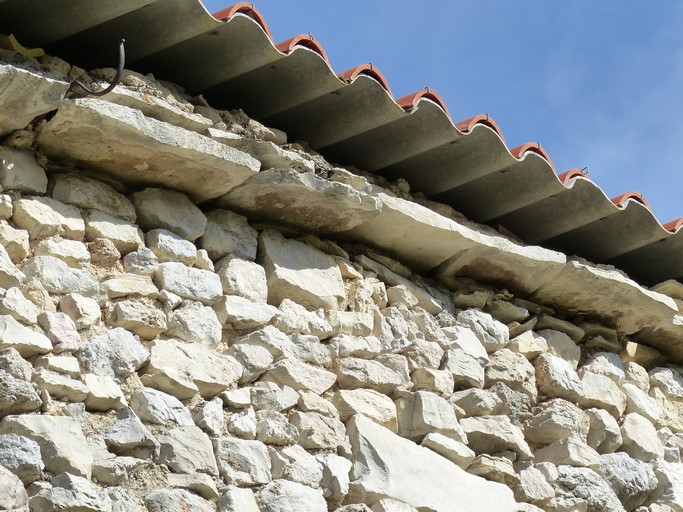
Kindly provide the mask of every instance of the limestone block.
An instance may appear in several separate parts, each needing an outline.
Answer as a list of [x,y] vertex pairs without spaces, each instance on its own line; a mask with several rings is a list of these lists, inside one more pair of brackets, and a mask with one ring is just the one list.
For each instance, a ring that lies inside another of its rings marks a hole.
[[546,502],[556,494],[553,489],[547,482],[542,472],[535,467],[531,465],[518,472],[518,481],[516,486],[514,487],[515,497],[518,501],[536,503],[540,505]]
[[109,299],[114,299],[131,296],[136,296],[147,297],[153,300],[159,294],[159,290],[148,276],[139,275],[133,274],[124,273],[117,274],[105,280],[101,283],[102,289],[106,292]]
[[[299,435],[297,428],[289,423],[288,418],[283,414],[277,411],[265,409],[256,412],[256,429],[255,433],[256,439],[269,445],[282,446],[294,445],[297,442]],[[271,450],[271,456],[274,468],[279,457],[275,456],[276,450]],[[276,477],[274,472],[273,476]]]
[[88,389],[82,382],[65,375],[42,368],[38,368],[34,373],[32,379],[39,391],[47,391],[52,398],[63,400],[67,400],[70,402],[80,402],[84,401],[88,394]]
[[386,290],[388,303],[389,306],[396,306],[401,304],[410,309],[419,304],[418,301],[414,294],[404,285],[389,286]]
[[472,330],[489,354],[497,350],[505,347],[509,341],[509,332],[506,326],[494,319],[488,314],[475,309],[461,311],[456,317],[457,323]]
[[5,289],[13,287],[20,286],[24,282],[26,277],[23,272],[18,269],[11,260],[9,255],[3,244],[0,244],[0,287]]
[[90,478],[93,459],[86,440],[82,432],[80,424],[74,419],[64,416],[27,415],[7,416],[0,423],[0,434],[17,434],[28,438],[38,443],[45,465],[45,469],[56,473],[68,472],[74,475]]
[[30,381],[33,370],[33,365],[24,359],[15,348],[11,348],[0,349],[0,370],[3,370],[15,378],[26,381]]
[[77,359],[72,356],[61,356],[48,354],[48,355],[39,356],[33,360],[36,369],[43,368],[77,379],[81,376],[81,370]]
[[657,459],[662,459],[664,455],[664,449],[657,435],[655,427],[644,417],[636,413],[631,413],[624,416],[621,426],[621,431],[623,442],[621,451],[628,453],[631,457],[642,460],[646,462]]
[[410,371],[420,368],[426,368],[439,369],[444,355],[444,351],[437,342],[421,340],[414,341],[401,352],[407,359]]
[[[173,395],[173,390],[177,385],[177,379],[172,377],[178,372],[187,380],[196,386],[203,398],[208,399],[212,398],[238,380],[243,372],[239,363],[231,356],[219,353],[205,346],[199,344],[185,343],[174,340],[156,340],[150,344],[150,356],[149,361],[142,371],[143,375],[153,377],[160,374],[156,379],[157,387]],[[175,373],[171,368],[176,368]]]
[[12,220],[17,227],[27,231],[31,239],[40,239],[57,235],[74,240],[81,240],[85,233],[85,223],[78,208],[60,202],[48,197],[26,197],[13,202],[13,213]]
[[468,328],[456,325],[443,328],[442,331],[447,337],[448,341],[443,344],[449,348],[456,348],[465,352],[478,361],[482,365],[486,364],[489,360],[489,356],[484,347],[477,337],[475,332]]
[[325,233],[342,232],[357,226],[378,215],[381,209],[380,201],[368,194],[360,192],[345,184],[324,179],[312,173],[301,173],[292,169],[279,168],[262,171],[247,180],[238,187],[219,199],[219,203],[223,206],[245,212],[272,221],[282,222],[302,228],[310,232]]
[[189,302],[169,313],[168,318],[168,328],[166,332],[168,336],[173,336],[186,341],[201,343],[210,346],[215,346],[221,342],[221,325],[217,316],[213,309],[207,306],[202,306],[201,304]]
[[343,358],[337,361],[337,368],[338,384],[343,389],[352,389],[363,388],[372,389],[381,393],[390,394],[398,388],[402,383],[402,379],[398,373],[379,362],[374,360],[367,360],[356,358]]
[[454,381],[454,385],[456,389],[469,388],[471,387],[480,388],[484,387],[484,369],[478,360],[465,351],[460,349],[451,349],[446,351],[440,369],[450,372]]
[[18,263],[29,255],[29,234],[27,231],[20,229],[16,229],[4,221],[0,221],[0,244],[4,246],[8,255],[12,262]]
[[411,373],[410,377],[415,391],[422,389],[434,392],[444,397],[449,397],[453,392],[455,384],[452,373],[446,370],[438,370],[427,368],[418,368]]
[[169,474],[167,478],[169,487],[188,489],[195,492],[207,500],[214,500],[218,498],[219,494],[213,479],[211,476],[203,473],[193,473],[191,474]]
[[[159,185],[184,191],[200,202],[222,195],[258,171],[260,166],[257,160],[244,153],[187,130],[146,117],[138,110],[96,99],[85,98],[61,103],[59,110],[38,137],[38,143],[44,153],[53,159],[68,158],[88,167],[99,169],[125,182],[134,182]],[[139,210],[137,219],[142,223]]]
[[0,103],[3,107],[0,117],[0,135],[4,136],[13,130],[25,128],[35,117],[54,110],[60,102],[68,87],[68,83],[56,80],[22,69],[9,65],[1,64],[0,69]]
[[0,315],[0,350],[12,347],[18,351],[24,357],[29,357],[38,354],[46,353],[52,350],[52,344],[48,338],[44,335],[34,331],[22,325],[10,315]]
[[595,470],[599,469],[601,465],[600,457],[596,451],[583,442],[574,438],[570,437],[556,441],[549,445],[534,452],[535,462],[550,462],[556,465],[568,465],[576,467],[588,467]]
[[289,299],[284,299],[280,304],[278,308],[278,312],[272,320],[272,325],[281,331],[288,334],[296,333],[316,335],[319,339],[324,339],[329,337],[333,334],[333,330],[329,322],[325,319],[323,309],[319,309],[315,311],[309,311],[303,306]]
[[86,245],[81,242],[73,240],[57,240],[53,238],[49,238],[40,241],[34,248],[34,256],[52,256],[58,258],[66,263],[69,267],[78,268],[85,268],[90,261],[91,257]]
[[96,209],[134,224],[136,217],[135,209],[129,200],[109,185],[103,182],[82,174],[70,173],[72,174],[60,174],[55,177],[51,196],[61,202],[87,209]]
[[21,481],[26,486],[41,478],[42,471],[45,467],[41,457],[40,446],[34,441],[24,436],[13,434],[4,434],[0,436],[0,467],[3,467],[15,474]]
[[173,472],[190,474],[195,473],[205,473],[211,475],[218,475],[218,471],[211,441],[207,435],[197,426],[185,426],[169,429],[164,434],[156,437],[160,444],[159,463],[165,463]]
[[67,314],[60,312],[53,312],[45,311],[38,316],[38,322],[45,332],[53,344],[55,353],[60,353],[66,351],[76,351],[80,349],[81,339],[74,322]]
[[601,408],[606,410],[616,418],[620,418],[626,408],[626,397],[616,384],[608,377],[588,372],[583,372],[581,380],[583,391],[578,404],[585,408],[596,407]]
[[622,445],[622,437],[620,428],[614,417],[609,413],[603,409],[594,408],[586,410],[590,422],[590,426],[587,438],[588,445],[597,451],[602,454],[614,452]]
[[524,392],[530,396],[534,403],[536,399],[537,393],[535,371],[534,367],[523,354],[516,353],[506,348],[497,351],[490,356],[490,360],[485,369],[485,385],[487,388],[498,382],[502,382],[512,389],[516,391]]
[[158,264],[158,259],[150,249],[146,248],[142,248],[138,250],[128,253],[123,258],[123,264],[125,271],[134,274],[149,276],[153,276],[157,270]]
[[428,433],[440,433],[461,442],[467,442],[467,437],[462,428],[458,423],[453,406],[449,402],[433,393],[422,391],[418,391],[414,393],[403,392],[395,402],[398,422],[398,434],[402,437],[418,440]]
[[274,363],[266,373],[264,378],[270,381],[283,385],[287,385],[296,390],[309,390],[321,394],[333,386],[338,377],[333,373],[302,362],[295,358],[284,358]]
[[209,401],[204,405],[194,409],[192,412],[193,419],[196,425],[200,427],[212,435],[219,435],[222,427],[225,415],[223,409],[223,402],[218,396]]
[[142,459],[156,458],[159,453],[159,443],[130,408],[124,407],[117,412],[117,421],[110,427],[103,432],[103,437],[107,447],[111,452],[119,455],[136,457]]
[[252,261],[256,258],[258,232],[250,226],[246,218],[229,210],[217,209],[206,213],[207,224],[203,236],[198,242],[201,248],[205,249],[212,260],[218,260],[229,255],[243,260]]
[[102,411],[117,410],[127,406],[127,402],[120,387],[111,377],[92,374],[84,374],[82,378],[88,392],[87,396],[84,401],[87,410],[94,411]]
[[373,334],[374,330],[374,315],[370,313],[351,311],[341,311],[333,310],[327,312],[327,319],[333,330],[333,335],[344,334],[354,336],[369,336]]
[[85,237],[87,241],[92,241],[102,238],[110,240],[122,256],[144,247],[143,234],[139,227],[129,221],[121,219],[108,213],[97,210],[89,210],[85,217]]
[[301,447],[297,445],[285,447],[282,451],[271,450],[271,455],[274,479],[285,479],[299,483],[314,488],[318,488],[323,476],[322,466],[316,458]]
[[190,412],[178,399],[171,395],[155,389],[144,388],[132,396],[130,402],[130,407],[142,421],[166,426],[172,424],[180,426],[195,426]]
[[571,402],[577,402],[584,393],[582,382],[579,378],[571,363],[559,357],[549,353],[545,353],[538,356],[533,362],[536,373],[536,381],[540,394],[551,397],[556,397],[563,398]]
[[35,256],[27,261],[24,267],[24,271],[28,279],[36,279],[48,292],[58,294],[64,294],[77,293],[88,297],[95,296],[99,293],[100,287],[96,279],[88,272],[84,270],[71,268],[60,259],[50,256]]
[[303,448],[313,450],[328,450],[347,449],[348,447],[344,425],[338,418],[325,416],[315,412],[301,412],[295,411],[290,417],[290,421],[299,431],[300,436],[298,442]]
[[140,301],[127,300],[116,303],[110,313],[109,322],[112,327],[121,327],[144,339],[152,339],[167,330],[166,316],[163,311],[159,309]]
[[253,408],[250,406],[245,410],[230,415],[227,424],[227,428],[230,433],[234,435],[245,439],[252,440],[256,438],[256,415]]
[[624,506],[628,510],[633,510],[642,505],[649,496],[657,487],[658,481],[653,470],[649,464],[632,458],[627,453],[620,452],[601,456],[601,467],[598,471],[607,481],[613,489]]
[[165,229],[153,229],[145,234],[145,241],[146,245],[155,255],[159,262],[179,262],[191,267],[195,263],[197,250],[193,243]]
[[397,432],[397,416],[396,407],[394,403],[389,397],[371,389],[363,389],[347,390],[341,389],[336,392],[332,399],[332,402],[338,411],[341,420],[346,421],[355,414],[361,414],[374,421],[393,432]]
[[657,461],[653,466],[658,483],[657,487],[650,497],[649,501],[663,505],[661,510],[666,511],[668,506],[670,510],[675,510],[683,505],[683,468],[683,464],[679,463],[671,463],[663,461]]
[[77,356],[80,364],[84,371],[113,378],[114,380],[121,381],[140,368],[150,357],[149,351],[129,332],[121,328],[115,328],[90,338],[88,342],[82,344]]
[[18,321],[26,325],[35,325],[38,317],[37,315],[38,311],[35,305],[23,295],[20,289],[15,286],[6,290],[3,295],[1,290],[0,293],[0,314],[5,315],[9,315]]
[[68,294],[60,299],[59,304],[60,309],[72,319],[79,330],[87,328],[92,326],[100,320],[101,315],[101,311],[99,306],[95,300],[83,296],[79,294]]
[[466,444],[439,433],[433,432],[426,435],[421,442],[421,446],[428,448],[449,460],[461,468],[466,470],[475,457],[475,453]]
[[349,491],[349,475],[351,468],[351,462],[347,459],[338,455],[330,453],[322,453],[315,456],[321,464],[323,473],[322,479],[320,484],[325,498],[330,502],[334,504],[340,503]]
[[661,352],[649,346],[631,341],[627,341],[625,346],[619,354],[621,359],[624,363],[633,362],[644,366],[651,367],[658,365],[665,359]]
[[278,309],[273,306],[264,303],[254,302],[246,298],[235,295],[224,295],[213,306],[221,325],[239,330],[256,329],[268,325],[278,312]]
[[532,453],[525,439],[522,430],[511,422],[508,416],[496,415],[485,417],[479,417],[461,418],[460,424],[467,435],[468,446],[478,454],[484,453],[492,455],[502,451],[510,450],[515,452],[520,460],[527,460],[532,458]]
[[635,386],[646,393],[648,393],[650,389],[650,382],[648,373],[646,369],[638,363],[631,361],[626,361],[623,365],[625,376],[625,383],[631,384]]
[[532,331],[527,331],[512,339],[507,346],[507,348],[517,353],[524,355],[527,359],[532,360],[540,354],[548,351],[548,345],[546,339],[542,336]]
[[5,220],[11,218],[13,209],[12,204],[12,199],[10,195],[6,194],[0,194],[0,219]]
[[502,401],[492,390],[475,389],[460,390],[452,394],[449,401],[464,412],[464,416],[484,416],[492,414],[502,405]]
[[261,233],[259,241],[263,265],[266,271],[268,286],[268,303],[278,306],[284,299],[290,299],[295,302],[310,308],[336,309],[345,297],[344,285],[339,268],[333,258],[299,241],[285,239],[278,231],[266,230]]
[[250,400],[256,410],[274,410],[280,412],[290,409],[298,403],[299,395],[293,388],[285,385],[279,385],[272,382],[261,381],[254,384],[250,391]]
[[115,267],[121,258],[121,252],[116,247],[113,241],[108,238],[102,237],[98,237],[87,243],[86,245],[91,257],[91,262],[96,265],[102,267]]
[[42,405],[42,400],[32,385],[28,382],[16,378],[3,370],[0,370],[0,418],[12,414],[21,414],[39,409]]
[[218,275],[209,271],[193,268],[189,268],[181,263],[173,262],[159,264],[155,277],[155,281],[160,288],[174,293],[183,298],[199,301],[207,305],[211,305],[216,302],[222,294],[222,287]]
[[338,415],[337,408],[328,400],[319,396],[312,392],[302,391],[304,392],[299,392],[299,399],[297,403],[299,410],[306,412],[315,412],[329,416],[334,416]]
[[147,188],[131,195],[131,200],[135,207],[139,226],[145,231],[156,229],[165,229],[192,242],[203,235],[207,224],[207,219],[201,211],[186,195],[176,191],[154,188]]
[[660,367],[652,369],[649,373],[651,387],[654,387],[662,391],[668,398],[676,400],[683,400],[683,376],[677,371],[671,368],[663,368]]
[[621,388],[626,397],[626,405],[625,414],[637,413],[649,420],[652,424],[657,424],[660,418],[660,407],[656,400],[640,389],[633,384],[625,383]]
[[[456,502],[460,510],[467,511],[492,510],[501,511],[514,511],[516,507],[511,491],[503,485],[487,481],[469,474],[443,457],[398,436],[359,414],[348,421],[347,428],[352,447],[352,469],[349,502],[374,502],[384,498],[390,498],[405,502],[419,509],[449,510]],[[412,464],[406,464],[405,460],[410,460]]]
[[588,372],[609,377],[618,387],[623,384],[625,376],[622,363],[618,355],[610,352],[597,352],[589,357],[584,363],[579,371],[579,375],[582,376],[583,372]]
[[27,194],[45,194],[47,187],[47,178],[44,169],[38,165],[32,152],[28,151],[22,151],[6,147],[0,147],[0,185],[4,191],[15,190]]
[[229,256],[217,262],[216,271],[220,278],[224,293],[228,295],[237,295],[255,302],[266,303],[268,294],[266,275],[265,271],[262,266],[247,260]]
[[230,485],[251,486],[265,484],[271,481],[271,461],[268,449],[265,444],[254,440],[245,440],[225,437],[221,437],[216,442],[215,454],[220,474]]
[[254,494],[252,490],[248,488],[241,488],[230,484],[224,491],[223,494],[218,502],[218,505],[220,512],[260,512],[260,510]]
[[214,507],[210,502],[199,496],[183,489],[161,489],[148,493],[144,498],[144,502],[148,512],[172,512],[176,510],[186,510],[194,512],[214,512]]
[[533,410],[535,416],[524,425],[524,433],[527,440],[537,444],[549,444],[567,438],[573,438],[585,442],[590,428],[590,418],[584,411],[573,404],[561,398],[557,398],[542,403]]
[[327,512],[328,508],[321,491],[293,481],[278,479],[269,483],[256,493],[256,497],[261,506],[260,510],[264,512],[283,512],[305,510],[312,512]]
[[475,457],[475,458],[467,469],[468,473],[484,478],[493,482],[497,482],[505,485],[510,488],[514,488],[518,482],[518,477],[514,470],[511,460],[505,457],[499,456],[494,456],[482,454]]
[[343,334],[335,336],[329,340],[327,345],[333,359],[348,357],[356,357],[364,359],[372,359],[378,356],[382,351],[382,345],[380,341],[373,336],[355,336]]

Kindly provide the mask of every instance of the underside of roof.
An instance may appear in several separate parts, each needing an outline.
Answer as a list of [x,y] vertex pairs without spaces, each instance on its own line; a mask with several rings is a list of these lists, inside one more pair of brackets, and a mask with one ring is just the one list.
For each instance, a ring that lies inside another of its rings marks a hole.
[[126,38],[127,68],[182,85],[190,94],[201,94],[217,108],[239,108],[265,124],[286,130],[292,140],[304,140],[329,160],[352,165],[391,179],[403,178],[429,198],[447,204],[476,221],[506,228],[524,241],[586,258],[594,262],[613,264],[647,286],[668,279],[683,280],[683,218],[661,226],[640,194],[630,192],[611,199],[579,169],[557,174],[547,153],[534,142],[509,149],[497,124],[486,114],[455,123],[438,94],[428,88],[396,100],[382,74],[369,64],[340,73],[334,72],[321,45],[309,35],[297,36],[276,45],[262,16],[251,4],[243,2],[211,15],[198,0],[118,0],[114,2],[95,2],[91,0],[0,0],[0,33],[13,34],[24,46],[45,48],[46,52],[86,68],[112,66],[119,39]]

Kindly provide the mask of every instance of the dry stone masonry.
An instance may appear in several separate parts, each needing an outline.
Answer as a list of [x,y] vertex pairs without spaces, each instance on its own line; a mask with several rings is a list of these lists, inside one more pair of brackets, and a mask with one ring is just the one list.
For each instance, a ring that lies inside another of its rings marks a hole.
[[[682,284],[669,282],[648,291],[619,272],[537,247],[525,246],[467,220],[449,208],[410,194],[407,182],[391,183],[357,169],[334,167],[316,153],[236,111],[218,111],[169,84],[128,72],[115,91],[102,99],[61,99],[70,80],[86,72],[53,57],[28,58],[0,49],[0,510],[106,512],[302,512],[607,511],[670,512],[683,510],[683,373],[683,324],[679,308]],[[89,80],[108,74],[100,69]]]

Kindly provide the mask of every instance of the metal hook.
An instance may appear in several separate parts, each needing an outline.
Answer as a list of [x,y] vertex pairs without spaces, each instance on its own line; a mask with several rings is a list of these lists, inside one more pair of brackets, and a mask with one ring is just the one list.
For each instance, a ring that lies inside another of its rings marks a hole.
[[75,92],[79,87],[85,91],[88,95],[97,96],[103,96],[110,92],[117,86],[121,79],[125,64],[125,47],[124,49],[125,39],[121,39],[119,45],[119,59],[117,71],[111,83],[106,88],[99,91],[95,91],[87,87],[84,83],[79,80],[74,80],[64,95],[65,100],[71,94]]

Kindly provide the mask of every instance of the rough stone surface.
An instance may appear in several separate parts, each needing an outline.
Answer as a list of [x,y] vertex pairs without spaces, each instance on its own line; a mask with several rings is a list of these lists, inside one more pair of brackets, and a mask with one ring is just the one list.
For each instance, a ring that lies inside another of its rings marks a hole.
[[534,443],[543,444],[549,444],[567,438],[574,438],[582,441],[586,441],[590,425],[589,416],[582,410],[570,402],[558,398],[543,403],[533,410],[535,416],[524,425],[524,433],[527,440]]
[[172,292],[183,298],[192,300],[196,300],[208,305],[215,303],[222,294],[222,287],[218,275],[210,271],[187,267],[181,263],[173,262],[159,264],[156,274],[155,280],[159,288]]
[[2,221],[0,223],[0,243],[4,246],[11,261],[15,263],[19,262],[28,256],[30,251],[29,242],[29,234],[27,231],[20,229],[16,229],[6,222]]
[[[44,169],[38,165],[32,152],[26,151],[21,151],[7,147],[0,147],[0,185],[4,191],[14,190],[29,194],[44,194],[47,189],[47,178]],[[2,69],[0,69],[0,76],[2,76]]]
[[205,215],[188,199],[186,195],[176,191],[153,188],[148,188],[130,195],[137,214],[137,221],[141,229],[148,231],[154,229],[165,229],[190,241],[194,241],[203,235],[207,222]]
[[0,315],[0,350],[8,348],[14,348],[24,357],[29,357],[34,355],[46,353],[52,350],[52,344],[49,338],[22,325],[10,315]]
[[82,368],[87,371],[103,376],[107,376],[117,380],[124,379],[143,365],[149,358],[149,352],[133,335],[121,328],[116,328],[91,338],[88,342],[82,344],[77,356]]
[[487,352],[491,353],[506,346],[509,341],[509,332],[506,326],[491,317],[491,315],[474,309],[470,309],[461,312],[457,315],[456,319],[459,324],[472,330],[483,345]]
[[515,452],[520,460],[532,459],[532,453],[524,437],[522,430],[511,422],[508,416],[496,415],[485,417],[462,418],[459,422],[467,435],[468,446],[478,454],[484,453],[493,455],[499,452],[510,450]]
[[88,209],[96,209],[130,222],[135,222],[136,218],[135,209],[129,200],[110,186],[102,182],[85,175],[73,174],[60,174],[55,178],[52,193],[53,198],[65,203]]
[[632,457],[638,459],[648,462],[655,459],[661,459],[664,455],[664,451],[661,442],[658,437],[654,426],[644,417],[636,413],[632,413],[624,416],[621,426],[621,431],[623,442],[621,450],[627,453]]
[[639,460],[631,458],[628,454],[620,452],[601,456],[601,467],[598,472],[605,478],[617,495],[626,510],[632,510],[643,504],[658,485],[658,481],[651,466]]
[[228,210],[217,209],[206,213],[207,224],[203,235],[199,242],[202,248],[206,250],[210,258],[215,261],[229,255],[249,261],[253,261],[256,257],[258,232],[249,225],[246,218]]
[[108,213],[97,210],[90,210],[85,217],[85,238],[89,241],[94,241],[98,239],[103,238],[110,240],[122,256],[144,247],[144,244],[142,232],[137,225]]
[[362,414],[372,420],[396,433],[397,428],[396,407],[390,398],[376,391],[369,389],[363,389],[347,390],[341,389],[335,393],[332,402],[337,409],[341,420],[344,422],[356,414]]
[[347,389],[368,388],[386,394],[391,394],[401,383],[401,379],[398,373],[377,361],[354,358],[343,358],[338,361],[337,369],[338,381],[340,388]]
[[536,371],[536,379],[539,393],[551,397],[563,398],[571,402],[577,402],[582,396],[584,391],[582,382],[577,375],[570,362],[549,353],[545,353],[538,356],[534,361],[534,367]]
[[47,197],[30,197],[20,199],[13,202],[13,213],[12,220],[18,228],[28,231],[30,239],[41,239],[56,235],[75,240],[81,240],[85,233],[85,223],[78,208]]
[[586,411],[589,417],[590,425],[587,440],[589,445],[601,454],[615,452],[622,444],[622,437],[620,428],[614,417],[604,410],[593,408]]
[[50,256],[37,256],[28,260],[24,267],[24,271],[28,279],[36,279],[48,292],[58,294],[64,294],[77,293],[89,297],[95,296],[99,291],[99,284],[95,278],[87,271],[80,269],[71,268],[60,259]]
[[256,493],[257,500],[261,505],[261,510],[265,512],[294,512],[305,510],[312,512],[327,512],[327,504],[321,492],[299,483],[286,480],[274,480],[268,484]]

